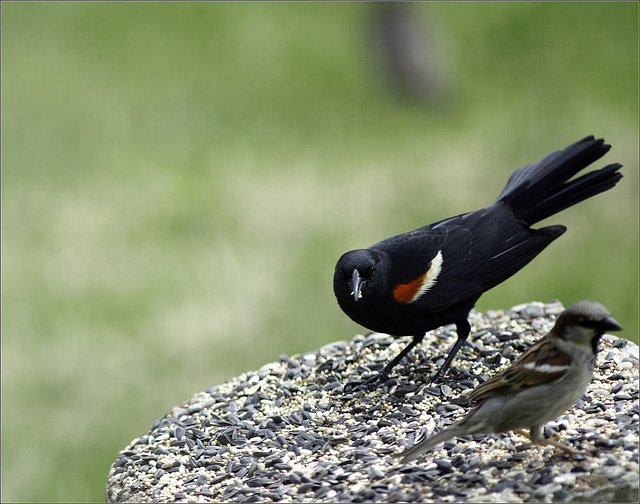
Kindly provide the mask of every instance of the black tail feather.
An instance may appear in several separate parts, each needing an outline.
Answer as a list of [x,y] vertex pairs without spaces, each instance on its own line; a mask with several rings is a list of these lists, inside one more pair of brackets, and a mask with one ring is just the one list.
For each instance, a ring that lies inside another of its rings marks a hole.
[[565,184],[548,198],[539,203],[539,210],[535,222],[555,214],[577,203],[595,195],[613,188],[622,177],[622,173],[617,172],[623,165],[616,163],[596,171],[591,172],[579,178]]
[[593,136],[589,136],[561,151],[552,153],[536,163],[517,170],[513,173],[498,200],[507,202],[512,208],[516,217],[530,225],[549,217],[583,200],[612,188],[623,177],[618,171],[622,165],[613,164],[589,173],[569,182],[572,177],[608,152],[610,145],[605,144],[603,139],[596,140]]

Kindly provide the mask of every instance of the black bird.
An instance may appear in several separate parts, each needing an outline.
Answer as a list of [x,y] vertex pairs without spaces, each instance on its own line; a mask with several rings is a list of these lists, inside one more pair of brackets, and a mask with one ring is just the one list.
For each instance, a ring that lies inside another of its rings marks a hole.
[[617,162],[569,181],[575,175],[608,152],[611,147],[602,140],[589,136],[560,151],[549,154],[537,163],[523,167],[513,173],[495,203],[479,210],[441,220],[418,229],[388,238],[367,248],[347,252],[338,260],[334,275],[334,290],[339,306],[354,321],[373,331],[390,334],[395,337],[412,336],[412,340],[374,379],[381,382],[406,354],[423,339],[426,332],[448,324],[456,324],[458,339],[433,380],[440,381],[470,332],[468,314],[482,294],[510,277],[527,264],[554,240],[566,231],[566,227],[557,224],[533,230],[530,226],[590,197],[612,188],[623,175],[617,171],[623,166]]

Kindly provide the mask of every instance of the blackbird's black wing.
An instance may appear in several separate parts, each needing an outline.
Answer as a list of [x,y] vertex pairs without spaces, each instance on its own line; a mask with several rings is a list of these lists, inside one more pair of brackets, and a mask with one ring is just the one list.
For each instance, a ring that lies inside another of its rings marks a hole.
[[473,230],[471,250],[472,259],[468,264],[468,269],[460,273],[468,277],[470,281],[476,282],[482,286],[484,292],[506,280],[529,263],[547,246],[566,231],[565,226],[550,226],[539,229],[532,229],[522,222],[516,219],[510,207],[501,201],[497,203],[466,216],[469,221],[466,225]]
[[390,282],[394,284],[410,282],[424,273],[431,267],[433,259],[442,248],[448,239],[448,229],[444,228],[433,230],[431,224],[418,229],[388,238],[368,248],[371,250],[378,251],[388,256],[392,269],[388,274]]
[[566,228],[559,226],[533,230],[515,218],[509,206],[501,202],[479,210],[442,220],[411,232],[390,238],[371,247],[383,251],[390,257],[393,268],[390,277],[394,284],[405,284],[418,278],[431,268],[434,259],[440,252],[442,261],[440,271],[433,285],[411,304],[427,313],[436,313],[462,301],[475,300],[484,292],[504,281],[526,265]]
[[411,283],[433,269],[436,256],[440,254],[441,261],[440,270],[432,286],[417,299],[410,304],[424,314],[440,312],[459,301],[478,297],[483,291],[478,283],[458,273],[467,269],[472,247],[472,233],[462,225],[461,215],[443,220],[404,234],[395,236],[376,244],[370,248],[385,253],[390,259],[391,270],[389,274],[390,283],[394,286]]

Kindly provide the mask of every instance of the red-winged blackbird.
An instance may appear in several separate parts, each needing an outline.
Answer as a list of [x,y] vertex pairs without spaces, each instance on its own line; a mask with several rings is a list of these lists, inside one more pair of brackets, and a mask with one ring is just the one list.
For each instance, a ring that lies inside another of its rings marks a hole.
[[507,279],[527,264],[554,240],[566,231],[566,226],[556,225],[533,230],[530,226],[583,200],[614,187],[623,175],[617,171],[623,166],[616,163],[569,181],[576,174],[608,152],[611,146],[590,136],[562,150],[548,155],[538,162],[514,171],[495,203],[479,210],[438,221],[415,230],[388,238],[365,249],[349,251],[338,260],[334,275],[334,292],[341,308],[351,319],[369,329],[396,337],[413,336],[412,340],[378,375],[376,381],[383,380],[397,363],[423,339],[426,332],[448,324],[456,324],[458,339],[433,380],[441,380],[471,330],[467,315],[483,293]]

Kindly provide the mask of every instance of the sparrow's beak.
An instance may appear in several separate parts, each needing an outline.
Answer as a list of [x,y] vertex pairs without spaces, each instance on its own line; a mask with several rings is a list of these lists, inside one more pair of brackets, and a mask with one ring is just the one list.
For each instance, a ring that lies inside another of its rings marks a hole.
[[619,331],[624,329],[620,326],[620,325],[615,319],[610,316],[603,320],[601,326],[603,330],[608,331]]
[[351,295],[352,293],[355,303],[362,297],[361,288],[363,281],[361,278],[357,269],[354,269],[352,274],[351,285],[352,290]]

